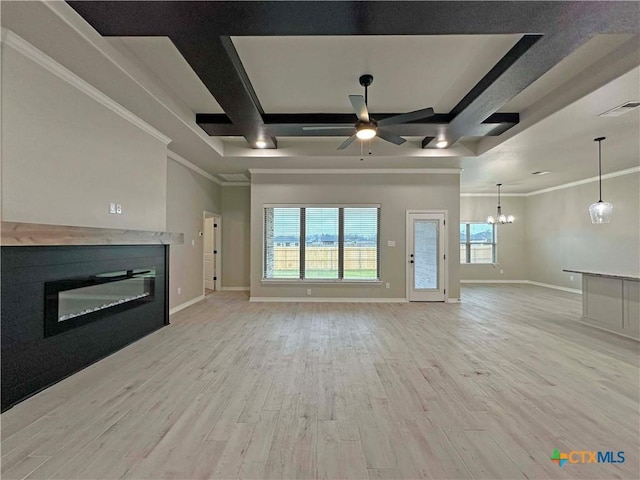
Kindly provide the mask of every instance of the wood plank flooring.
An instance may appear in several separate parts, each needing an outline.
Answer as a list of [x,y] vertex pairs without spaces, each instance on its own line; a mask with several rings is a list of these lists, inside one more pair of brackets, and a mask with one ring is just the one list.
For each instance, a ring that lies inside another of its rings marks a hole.
[[[580,296],[527,285],[482,285],[462,288],[463,304],[335,304],[249,303],[245,292],[218,292],[172,317],[172,324],[10,409],[2,415],[2,479],[198,479],[203,478],[248,479],[551,478],[638,478],[640,449],[639,378],[639,344],[574,322],[581,314]],[[553,450],[624,450],[625,464],[567,464],[561,467],[549,460]]]

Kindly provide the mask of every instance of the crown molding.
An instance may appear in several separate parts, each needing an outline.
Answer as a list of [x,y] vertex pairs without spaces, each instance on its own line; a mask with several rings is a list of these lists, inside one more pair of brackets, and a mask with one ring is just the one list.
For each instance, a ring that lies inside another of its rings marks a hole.
[[[573,187],[585,184],[596,182],[600,179],[596,176],[585,179],[568,183],[531,192],[527,193],[526,196],[533,196],[554,191]],[[604,180],[617,177],[640,172],[640,166],[634,167],[602,175],[602,179]]]
[[[528,197],[550,192],[563,189],[570,188],[581,185],[596,182],[600,179],[596,176],[581,180],[558,185],[556,186],[526,193],[501,193],[501,197]],[[601,175],[603,180],[640,172],[640,166]],[[497,198],[497,193],[461,193],[460,197],[492,197]]]
[[[489,197],[496,198],[498,197],[497,193],[461,193],[460,196],[463,197]],[[523,193],[501,193],[500,196],[503,197],[524,197],[528,195],[529,194]]]
[[160,141],[167,145],[171,142],[171,139],[91,85],[87,82],[10,30],[2,27],[1,37],[1,41],[67,83],[110,110]]
[[370,174],[454,174],[461,175],[462,168],[420,168],[398,169],[389,168],[387,169],[249,169],[250,174],[270,174],[274,175],[291,174],[357,174],[361,175]]
[[168,149],[167,152],[167,157],[173,160],[200,175],[210,180],[219,185],[224,184],[220,180],[215,177],[194,164],[178,154]]

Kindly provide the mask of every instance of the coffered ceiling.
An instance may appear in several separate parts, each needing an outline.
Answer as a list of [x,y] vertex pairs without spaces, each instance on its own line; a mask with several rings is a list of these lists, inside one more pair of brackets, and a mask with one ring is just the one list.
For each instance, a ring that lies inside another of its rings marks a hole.
[[[640,6],[639,2],[506,1],[368,1],[286,2],[70,1],[66,2],[14,2],[3,10],[3,24],[39,46],[173,139],[170,148],[210,173],[243,173],[249,168],[370,168],[463,167],[462,191],[492,191],[497,180],[505,183],[505,191],[524,192],[592,176],[591,163],[586,161],[594,136],[609,135],[610,157],[606,159],[605,170],[630,168],[640,163],[637,136],[640,125],[638,111],[604,120],[597,114],[626,101],[639,99],[637,67],[640,61]],[[391,127],[392,132],[409,140],[399,147],[377,139],[339,151],[335,148],[354,132],[355,117],[348,96],[364,94],[357,77],[367,72],[375,78],[369,90],[369,109],[375,119],[433,106],[435,116]],[[78,35],[97,52],[88,68],[89,51],[73,56],[68,51],[77,49]],[[339,125],[340,130],[308,131],[306,127],[321,124]],[[125,88],[126,80],[145,90],[136,96]],[[161,100],[165,110],[156,112],[148,95]],[[539,169],[551,170],[553,174],[533,178],[528,174]],[[434,148],[437,139],[447,139],[448,148]],[[257,140],[266,140],[268,149],[256,149]],[[74,47],[56,51],[56,44]]]

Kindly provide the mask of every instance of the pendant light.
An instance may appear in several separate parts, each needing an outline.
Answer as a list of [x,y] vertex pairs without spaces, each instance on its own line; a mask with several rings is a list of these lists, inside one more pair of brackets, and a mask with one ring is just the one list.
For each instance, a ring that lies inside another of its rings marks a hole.
[[486,219],[488,224],[506,224],[513,223],[515,219],[513,215],[506,215],[502,214],[500,199],[500,189],[502,184],[498,182],[497,186],[498,190],[498,196],[497,215],[496,217],[490,216]]
[[594,203],[589,207],[589,211],[592,223],[593,224],[606,224],[610,222],[613,210],[613,205],[608,202],[603,202],[602,197],[602,184],[601,161],[601,142],[607,137],[599,137],[593,140],[598,142],[598,154],[599,176],[599,201]]

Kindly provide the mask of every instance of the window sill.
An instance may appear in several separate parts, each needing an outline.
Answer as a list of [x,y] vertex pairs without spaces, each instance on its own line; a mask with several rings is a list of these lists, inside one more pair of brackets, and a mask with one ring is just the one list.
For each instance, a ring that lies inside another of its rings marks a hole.
[[373,280],[362,280],[348,279],[346,280],[334,279],[262,279],[260,284],[264,285],[329,285],[370,286],[374,285],[377,286],[384,284],[381,280],[377,279]]
[[501,264],[497,263],[460,263],[461,266],[483,266],[492,267],[494,268],[499,266]]

